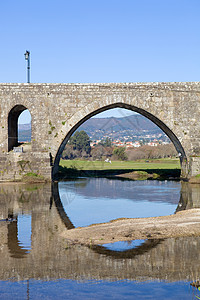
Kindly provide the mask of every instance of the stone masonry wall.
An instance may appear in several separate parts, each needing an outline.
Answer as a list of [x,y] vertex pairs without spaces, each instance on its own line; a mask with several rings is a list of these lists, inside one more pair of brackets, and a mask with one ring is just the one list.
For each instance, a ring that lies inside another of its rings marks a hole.
[[[30,169],[41,174],[50,179],[51,175],[50,155],[53,163],[55,162],[54,172],[59,161],[59,156],[69,136],[81,123],[90,117],[108,108],[121,107],[132,109],[144,115],[161,127],[168,135],[172,140],[177,148],[177,151],[184,155],[183,167],[186,177],[200,173],[200,165],[199,161],[200,151],[200,127],[199,123],[200,115],[200,82],[194,82],[192,83],[128,83],[84,84],[8,84],[4,83],[0,84],[0,169],[1,179],[6,180],[19,178]],[[16,106],[23,106],[29,110],[32,118],[32,148],[31,152],[18,154],[8,151],[8,118],[9,112]],[[18,161],[27,161],[24,170],[20,170],[23,163]],[[193,166],[194,156],[195,158],[195,169]]]

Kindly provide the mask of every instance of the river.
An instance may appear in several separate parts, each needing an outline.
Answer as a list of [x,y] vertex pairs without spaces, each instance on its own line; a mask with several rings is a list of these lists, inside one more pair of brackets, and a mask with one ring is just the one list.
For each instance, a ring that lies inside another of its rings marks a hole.
[[62,232],[80,226],[87,226],[94,223],[106,222],[118,218],[161,216],[175,213],[178,210],[200,207],[200,187],[183,182],[150,180],[140,181],[100,178],[82,178],[53,184],[28,185],[24,184],[0,184],[0,193],[0,299],[122,299],[195,299],[200,296],[200,292],[196,287],[192,287],[190,283],[198,283],[200,271],[200,237],[154,240],[138,240],[130,242],[121,242],[93,247],[68,244],[61,236]]

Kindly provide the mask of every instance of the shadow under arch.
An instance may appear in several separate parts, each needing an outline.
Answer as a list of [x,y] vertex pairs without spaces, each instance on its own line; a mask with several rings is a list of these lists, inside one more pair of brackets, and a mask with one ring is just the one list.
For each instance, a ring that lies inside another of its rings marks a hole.
[[174,146],[178,153],[181,165],[182,165],[183,160],[186,159],[186,155],[184,150],[178,138],[177,137],[171,130],[168,126],[155,116],[145,110],[129,104],[118,102],[120,103],[116,103],[105,106],[94,111],[90,113],[83,118],[73,126],[64,139],[61,144],[57,152],[52,169],[52,180],[55,180],[58,169],[60,158],[65,146],[69,139],[76,130],[81,125],[86,121],[97,114],[113,108],[122,108],[134,111],[142,115],[151,121],[159,127],[169,138],[174,145]]
[[21,113],[25,110],[27,110],[27,108],[23,105],[17,104],[19,105],[15,105],[10,111],[8,115],[8,152],[12,150],[14,149],[12,148],[19,146],[18,139],[18,119]]

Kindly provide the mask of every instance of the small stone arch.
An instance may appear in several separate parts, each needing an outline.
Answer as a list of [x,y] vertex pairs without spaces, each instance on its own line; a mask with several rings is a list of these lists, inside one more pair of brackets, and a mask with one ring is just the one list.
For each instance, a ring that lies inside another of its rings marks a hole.
[[71,136],[77,129],[80,125],[81,125],[86,121],[97,114],[113,108],[124,108],[130,110],[131,110],[140,114],[147,118],[159,127],[169,138],[174,145],[174,146],[177,151],[180,161],[181,165],[186,159],[186,155],[184,149],[181,144],[181,143],[177,137],[166,124],[165,124],[159,119],[155,116],[147,111],[141,108],[136,107],[136,106],[124,103],[118,102],[120,103],[115,103],[99,108],[96,110],[88,114],[76,123],[69,131],[60,145],[57,152],[52,169],[52,179],[54,180],[58,171],[58,168],[61,155],[64,149],[67,142]]
[[21,113],[25,110],[27,110],[27,108],[23,105],[15,105],[10,111],[8,115],[8,152],[12,150],[14,149],[12,148],[19,146],[18,139],[18,119]]

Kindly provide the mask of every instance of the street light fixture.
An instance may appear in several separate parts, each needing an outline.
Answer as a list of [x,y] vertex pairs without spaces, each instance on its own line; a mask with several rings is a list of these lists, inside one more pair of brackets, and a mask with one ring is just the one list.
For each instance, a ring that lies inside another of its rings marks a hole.
[[27,49],[24,55],[25,55],[25,60],[27,60],[27,83],[30,83],[30,51],[27,51]]

